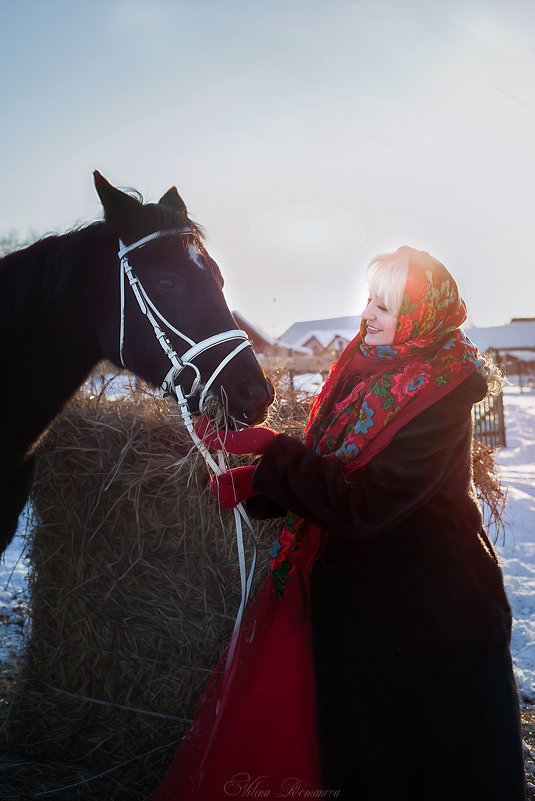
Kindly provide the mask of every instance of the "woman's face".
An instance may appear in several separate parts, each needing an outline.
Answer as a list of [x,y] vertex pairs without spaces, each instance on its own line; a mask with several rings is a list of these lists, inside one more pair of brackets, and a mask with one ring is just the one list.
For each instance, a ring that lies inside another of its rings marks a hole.
[[368,304],[362,313],[362,318],[366,324],[366,333],[364,339],[367,345],[373,346],[384,345],[393,345],[397,327],[397,316],[388,310],[382,300],[372,293]]

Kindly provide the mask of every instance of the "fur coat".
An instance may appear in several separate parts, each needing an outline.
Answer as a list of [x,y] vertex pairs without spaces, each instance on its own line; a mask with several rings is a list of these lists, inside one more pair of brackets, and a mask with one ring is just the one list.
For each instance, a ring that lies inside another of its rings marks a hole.
[[286,435],[279,435],[267,448],[256,471],[252,487],[261,494],[247,503],[252,516],[266,518],[290,510],[328,531],[327,545],[312,570],[311,617],[319,737],[324,789],[339,799],[366,801],[523,801],[525,794],[518,702],[509,648],[511,616],[496,555],[484,529],[471,475],[471,406],[486,394],[486,382],[475,372],[448,395],[409,421],[385,448],[363,468],[348,475],[339,460],[321,457]]

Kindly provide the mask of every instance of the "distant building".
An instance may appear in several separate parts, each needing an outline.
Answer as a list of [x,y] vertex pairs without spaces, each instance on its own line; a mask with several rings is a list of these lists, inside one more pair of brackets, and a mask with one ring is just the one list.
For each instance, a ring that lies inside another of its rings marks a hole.
[[502,353],[517,351],[535,351],[535,318],[514,318],[510,323],[502,326],[465,328],[464,330],[467,335],[478,347],[481,352],[492,350]]
[[290,343],[281,338],[274,340],[269,337],[259,328],[246,319],[240,312],[233,311],[232,314],[239,328],[247,333],[257,356],[263,356],[267,357],[292,355],[292,353],[305,355],[307,356],[312,355],[313,351],[309,348],[295,343]]
[[313,320],[294,323],[281,337],[284,342],[293,346],[307,347],[316,355],[330,356],[334,361],[358,332],[360,327],[360,316],[352,316],[350,317],[331,318],[320,320]]
[[352,339],[360,329],[360,315],[304,321],[294,323],[288,330],[283,333],[280,339],[287,343],[302,344],[304,339],[310,334],[316,334],[321,331],[340,332],[346,332]]

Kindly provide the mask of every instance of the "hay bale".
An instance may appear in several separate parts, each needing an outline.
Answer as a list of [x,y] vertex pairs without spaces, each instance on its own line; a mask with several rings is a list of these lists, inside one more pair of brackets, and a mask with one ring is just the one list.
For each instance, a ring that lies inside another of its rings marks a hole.
[[[208,489],[208,474],[179,418],[175,404],[138,390],[119,403],[81,391],[58,419],[41,446],[34,492],[35,528],[31,557],[31,597],[32,621],[23,668],[10,699],[8,723],[11,747],[32,752],[40,760],[90,765],[93,770],[110,767],[166,744],[168,750],[145,763],[143,780],[146,791],[156,788],[172,750],[186,729],[200,691],[230,635],[241,598],[233,514],[219,511]],[[482,498],[500,520],[503,497],[495,474],[492,450],[475,443],[474,474]],[[300,394],[284,392],[273,407],[268,423],[278,430],[300,437],[309,411]],[[267,572],[267,551],[280,530],[280,520],[256,526],[260,557],[255,586]]]
[[[108,766],[165,742],[177,742],[187,726],[200,691],[231,632],[241,597],[233,515],[219,510],[208,489],[208,474],[173,406],[157,396],[136,392],[119,404],[81,392],[57,420],[41,450],[33,496],[36,523],[31,554],[31,593],[32,623],[23,672],[10,704],[9,727],[13,746],[30,748],[42,758],[56,760],[64,758]],[[266,573],[268,544],[278,535],[279,522],[261,526],[258,545],[265,556],[255,583]],[[103,701],[100,706],[83,698]],[[119,707],[144,710],[136,713]]]

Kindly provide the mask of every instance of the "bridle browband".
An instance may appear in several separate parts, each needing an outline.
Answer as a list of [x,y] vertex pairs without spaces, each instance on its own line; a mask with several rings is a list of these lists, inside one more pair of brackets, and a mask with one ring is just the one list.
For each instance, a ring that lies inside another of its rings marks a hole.
[[[199,411],[202,411],[207,394],[216,378],[231,360],[241,351],[251,344],[245,331],[238,329],[232,329],[209,337],[197,343],[173,326],[159,311],[150,299],[147,293],[128,261],[128,253],[145,245],[156,238],[169,235],[184,236],[193,233],[192,229],[169,229],[155,232],[144,237],[127,246],[120,240],[118,255],[121,266],[120,294],[121,302],[120,333],[120,363],[125,366],[123,356],[125,321],[125,276],[127,277],[142,313],[147,317],[153,328],[154,334],[171,363],[170,367],[161,384],[162,390],[166,393],[176,394],[176,382],[182,371],[189,366],[195,374],[189,393],[183,393],[186,400],[194,396],[201,386],[201,377],[199,369],[193,360],[203,352],[217,345],[237,339],[241,341],[220,363],[211,374],[201,391],[199,402]],[[164,324],[167,328],[180,337],[190,346],[180,357],[174,349],[166,333],[162,330],[160,323]]]

